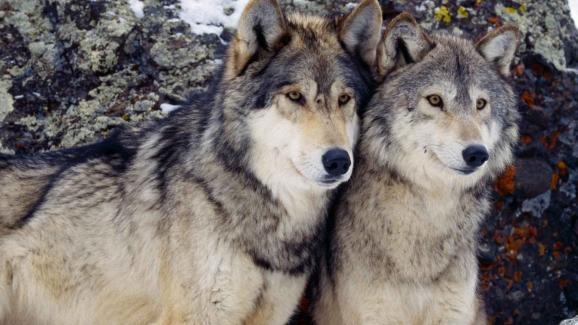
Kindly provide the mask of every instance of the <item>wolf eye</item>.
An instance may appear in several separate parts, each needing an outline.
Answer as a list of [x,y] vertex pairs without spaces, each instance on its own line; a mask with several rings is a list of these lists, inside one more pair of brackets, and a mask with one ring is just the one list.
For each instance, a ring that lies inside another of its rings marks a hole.
[[484,99],[480,98],[481,99],[477,99],[476,104],[477,111],[478,110],[482,110],[486,107],[487,103],[488,102]]
[[339,104],[340,105],[342,106],[346,104],[351,100],[351,96],[347,94],[342,94],[344,95],[339,96],[338,100]]
[[426,97],[427,101],[428,99],[429,104],[435,107],[443,108],[443,102],[440,96],[438,95],[431,95]]
[[296,91],[292,91],[287,94],[287,96],[288,98],[293,101],[298,103],[302,101],[303,97],[303,96],[300,92]]

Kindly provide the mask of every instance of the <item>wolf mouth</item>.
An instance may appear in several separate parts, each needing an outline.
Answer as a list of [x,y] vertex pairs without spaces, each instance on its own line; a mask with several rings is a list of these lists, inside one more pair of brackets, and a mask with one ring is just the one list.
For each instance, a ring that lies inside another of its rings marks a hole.
[[325,179],[320,181],[321,184],[328,185],[333,185],[340,182],[343,179],[341,178],[331,178],[329,179]]
[[479,168],[471,168],[465,169],[451,168],[451,169],[456,171],[464,175],[469,175],[475,172]]
[[457,168],[451,167],[447,165],[433,152],[432,151],[431,157],[440,164],[446,168],[450,169],[457,172],[462,175],[469,175],[477,171],[480,168]]

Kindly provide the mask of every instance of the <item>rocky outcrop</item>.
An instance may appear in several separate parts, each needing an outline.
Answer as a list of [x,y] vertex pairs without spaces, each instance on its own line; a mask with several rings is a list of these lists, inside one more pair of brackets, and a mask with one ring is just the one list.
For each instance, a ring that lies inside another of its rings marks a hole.
[[[231,36],[232,29],[219,27],[221,34],[193,34],[189,24],[181,19],[181,0],[0,0],[0,152],[29,153],[78,145],[106,137],[116,127],[164,117],[165,112],[184,101],[191,92],[205,89],[215,70],[222,62],[224,46]],[[482,271],[480,283],[491,319],[497,323],[546,324],[575,316],[578,310],[578,209],[576,195],[578,180],[578,79],[572,71],[578,68],[578,34],[570,18],[566,0],[539,1],[455,0],[398,0],[382,2],[385,17],[389,18],[402,11],[411,11],[426,28],[447,30],[457,34],[479,35],[492,28],[508,22],[518,24],[524,35],[514,70],[514,84],[520,95],[520,109],[524,119],[521,126],[522,136],[517,153],[519,160],[497,181],[495,208],[483,228],[480,258]],[[319,13],[337,14],[353,7],[350,1],[295,0],[284,2],[284,6]],[[233,15],[231,8],[227,7],[222,14]]]

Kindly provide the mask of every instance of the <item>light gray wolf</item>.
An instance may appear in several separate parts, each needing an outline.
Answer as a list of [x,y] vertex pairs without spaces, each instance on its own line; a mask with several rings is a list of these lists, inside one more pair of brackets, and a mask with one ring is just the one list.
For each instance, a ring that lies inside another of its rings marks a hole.
[[373,85],[370,67],[375,66],[381,26],[381,10],[376,0],[365,0],[346,17],[323,18],[294,13],[285,15],[275,0],[251,0],[243,12],[218,82],[208,93],[194,101],[190,107],[176,111],[161,122],[137,131],[123,131],[104,142],[83,148],[25,158],[1,156],[0,188],[10,189],[1,193],[13,213],[2,222],[4,229],[0,241],[0,324],[285,324],[295,308],[317,257],[326,220],[326,209],[335,187],[351,178],[353,151],[358,135],[358,110],[369,98]]
[[485,314],[476,294],[478,271],[476,256],[476,237],[480,222],[489,209],[488,183],[512,161],[512,147],[517,140],[519,116],[515,94],[507,79],[518,42],[518,30],[511,26],[497,28],[476,42],[441,32],[430,34],[423,30],[409,14],[402,14],[389,23],[384,33],[383,44],[378,55],[379,70],[389,73],[372,98],[363,116],[356,166],[352,180],[345,186],[343,197],[338,200],[330,243],[324,258],[314,305],[314,317],[318,325],[361,324],[459,324],[484,323]]

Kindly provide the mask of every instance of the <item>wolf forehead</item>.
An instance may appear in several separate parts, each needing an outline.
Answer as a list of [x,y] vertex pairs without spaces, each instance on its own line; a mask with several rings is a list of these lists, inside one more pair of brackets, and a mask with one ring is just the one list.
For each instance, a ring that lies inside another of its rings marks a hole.
[[286,16],[286,45],[276,53],[265,69],[256,75],[261,77],[264,81],[265,91],[291,84],[298,83],[308,80],[316,82],[319,93],[328,93],[334,83],[340,82],[346,87],[352,88],[358,96],[367,96],[371,80],[366,68],[358,59],[346,51],[339,39],[339,18],[314,16],[301,13],[291,13]]
[[500,74],[496,69],[492,67],[492,62],[488,62],[480,53],[471,40],[443,32],[437,32],[430,36],[434,47],[429,53],[423,62],[425,77],[430,76],[455,81],[457,86],[480,86],[487,87],[491,86],[490,82],[508,83]]

